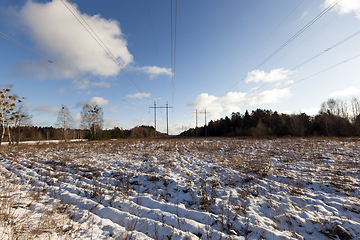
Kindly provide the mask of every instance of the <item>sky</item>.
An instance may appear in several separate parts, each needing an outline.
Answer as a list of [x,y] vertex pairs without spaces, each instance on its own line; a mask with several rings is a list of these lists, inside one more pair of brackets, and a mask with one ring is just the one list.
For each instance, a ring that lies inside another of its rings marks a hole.
[[[156,124],[159,131],[166,132],[166,103],[169,108],[169,134],[177,134],[190,127],[195,127],[197,109],[198,127],[205,124],[205,110],[207,121],[231,116],[232,112],[250,112],[259,108],[290,114],[304,112],[309,115],[317,114],[322,103],[331,98],[347,99],[360,96],[360,2],[356,0],[341,0],[331,10],[320,14],[336,0],[257,0],[253,1],[237,0],[216,1],[170,0],[105,1],[85,0],[31,0],[0,0],[0,87],[12,85],[12,91],[23,98],[35,126],[56,126],[57,116],[62,105],[67,106],[76,122],[75,127],[79,127],[82,107],[87,103],[100,105],[104,114],[104,127],[108,129],[116,126],[126,129],[141,125],[154,125],[154,101],[159,108],[156,112]],[[10,42],[9,38],[15,40],[19,43]]]

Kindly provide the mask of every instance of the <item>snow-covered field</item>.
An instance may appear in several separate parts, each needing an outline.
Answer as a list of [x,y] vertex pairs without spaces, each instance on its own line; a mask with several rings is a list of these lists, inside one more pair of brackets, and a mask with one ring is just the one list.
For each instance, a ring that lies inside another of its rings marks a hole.
[[170,140],[141,140],[65,143],[36,145],[2,146],[0,150],[1,157],[0,166],[0,239],[194,239],[360,239],[360,142],[343,140],[297,139],[257,140],[225,139],[174,139]]
[[[65,140],[40,140],[38,141],[22,141],[18,143],[21,144],[31,144],[29,145],[41,144],[58,143],[60,143],[64,141]],[[69,139],[71,140],[67,140],[70,142],[87,141],[87,139]],[[9,142],[1,142],[0,145],[9,145]]]

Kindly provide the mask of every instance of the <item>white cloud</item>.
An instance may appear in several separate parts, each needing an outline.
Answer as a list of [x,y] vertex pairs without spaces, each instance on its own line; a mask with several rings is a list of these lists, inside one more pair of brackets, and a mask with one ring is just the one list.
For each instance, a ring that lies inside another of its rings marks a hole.
[[77,102],[76,107],[82,107],[86,104],[93,105],[95,104],[100,106],[102,105],[106,105],[110,102],[108,100],[101,97],[94,97],[90,99],[85,102]]
[[187,106],[195,108],[204,108],[208,106],[209,105],[211,105],[216,102],[219,98],[215,96],[211,95],[210,95],[207,93],[203,93],[199,95],[198,95],[194,103],[188,103]]
[[216,118],[220,117],[220,114],[227,114],[232,112],[236,112],[240,111],[239,104],[243,103],[245,100],[246,93],[236,92],[230,92],[223,97],[218,97],[204,93],[198,95],[194,103],[188,103],[187,106],[195,108],[204,111],[205,107],[207,110],[207,115],[211,118]]
[[222,115],[241,111],[240,106],[244,104],[255,105],[270,103],[275,103],[285,98],[292,96],[290,92],[290,88],[286,88],[284,89],[278,89],[268,90],[256,95],[251,94],[248,97],[246,93],[238,92],[229,92],[226,96],[222,97],[218,97],[204,93],[197,96],[195,102],[186,104],[188,107],[192,107],[199,110],[200,114],[206,108],[209,118],[218,118]]
[[70,77],[70,74],[44,61],[24,61],[16,63],[15,67],[17,76],[22,77],[30,75],[32,75],[37,78],[40,79],[44,80],[48,79],[65,78]]
[[304,18],[308,13],[308,11],[304,11],[301,16],[298,20],[300,20]]
[[120,125],[118,121],[118,119],[117,119],[108,118],[104,119],[104,128],[107,129],[111,129],[115,127],[118,127]]
[[[335,8],[339,13],[340,14],[347,14],[353,12],[357,15],[355,16],[360,19],[360,1],[358,0],[342,0],[344,1],[340,1],[335,7]],[[323,4],[322,5],[323,8],[325,8],[334,2],[334,0],[325,0]]]
[[109,101],[101,97],[94,97],[90,99],[85,103],[90,104],[95,104],[100,106],[102,105],[106,105],[110,102]]
[[[107,82],[103,80],[99,82],[90,82],[89,80],[85,79],[74,79],[72,83],[73,83],[73,87],[76,89],[78,89],[82,90],[87,89],[91,86],[102,88],[109,88],[110,86],[111,85]],[[87,94],[90,94],[91,92],[92,91],[88,91]]]
[[144,98],[148,98],[152,95],[149,93],[138,93],[134,94],[130,94],[126,95],[126,98],[136,98],[140,99]]
[[112,107],[109,109],[106,110],[109,111],[111,113],[120,113],[120,111],[116,108],[118,107]]
[[265,71],[255,70],[249,72],[245,80],[247,82],[245,83],[252,82],[274,82],[283,80],[287,78],[289,74],[293,73],[294,72],[290,70],[286,70],[282,68],[278,69],[274,69],[267,73]]
[[268,103],[275,103],[280,101],[281,99],[289,97],[293,95],[290,93],[290,88],[285,88],[283,89],[279,89],[267,90],[255,96],[252,96],[247,99],[247,101],[249,105],[256,105]]
[[33,111],[38,112],[44,113],[48,113],[55,114],[59,112],[60,108],[58,106],[43,105],[33,108]]
[[184,123],[175,123],[177,124],[170,125],[169,128],[169,134],[171,135],[175,135],[179,134],[184,131],[189,129],[190,128],[194,127],[194,124]]
[[351,88],[348,88],[344,90],[337,91],[329,94],[328,96],[331,97],[343,97],[355,95],[359,93],[360,91],[360,89],[358,89],[354,87],[349,87]]
[[[21,22],[26,28],[37,48],[45,52],[57,62],[75,71],[80,71],[84,73],[90,73],[102,76],[113,76],[119,73],[120,69],[68,10],[60,0],[55,0],[45,3],[38,3],[30,1],[19,11],[18,15]],[[115,58],[125,66],[133,61],[133,56],[128,52],[127,43],[122,33],[118,22],[114,20],[107,20],[98,15],[91,16],[83,13],[82,16],[93,29],[98,29],[107,45],[112,47],[117,50],[112,52]],[[67,3],[70,9],[75,10]],[[42,74],[48,74],[47,72]]]
[[48,121],[44,121],[40,122],[39,120],[35,119],[30,122],[32,124],[30,125],[38,126],[47,127],[51,126],[51,123]]
[[148,122],[148,120],[144,118],[137,118],[132,121],[136,122]]
[[77,113],[75,114],[74,114],[73,118],[75,121],[79,121],[81,118],[81,113]]
[[163,75],[172,76],[171,68],[162,68],[155,66],[146,66],[142,67],[137,67],[133,69],[144,72],[150,75],[150,79],[153,79],[159,76],[159,75]]

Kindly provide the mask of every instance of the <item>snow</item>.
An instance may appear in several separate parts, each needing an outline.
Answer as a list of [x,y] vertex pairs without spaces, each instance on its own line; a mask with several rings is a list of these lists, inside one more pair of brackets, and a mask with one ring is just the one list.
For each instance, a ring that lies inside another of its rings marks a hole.
[[[27,144],[31,145],[38,144],[43,144],[60,143],[65,141],[63,140],[41,140],[37,141],[20,141],[19,144]],[[71,140],[67,140],[70,142],[87,141],[87,139],[69,139]],[[0,146],[1,145],[9,145],[9,142],[1,142]]]
[[[79,142],[36,145],[2,146],[0,172],[0,184],[2,191],[0,198],[1,212],[0,239],[11,239],[17,236],[12,229],[24,227],[21,234],[42,239],[164,239],[337,239],[360,239],[360,187],[359,172],[360,150],[358,141],[327,139],[288,139],[266,140],[228,139],[175,139],[171,140],[127,140],[95,142]],[[6,212],[18,221],[17,225],[5,218]]]

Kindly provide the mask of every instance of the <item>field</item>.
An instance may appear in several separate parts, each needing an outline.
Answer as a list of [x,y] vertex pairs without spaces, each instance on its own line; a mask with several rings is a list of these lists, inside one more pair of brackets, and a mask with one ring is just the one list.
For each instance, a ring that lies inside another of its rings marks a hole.
[[360,141],[341,139],[286,139],[264,140],[210,138],[206,139],[134,140],[66,143],[11,146],[2,146],[0,150],[0,239],[190,239],[360,239]]

